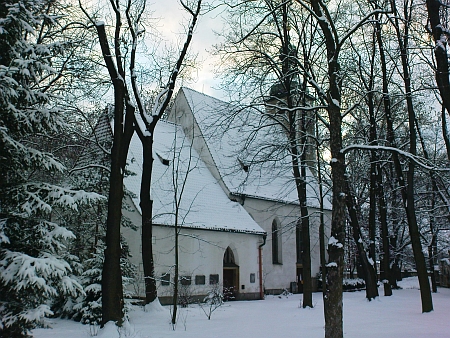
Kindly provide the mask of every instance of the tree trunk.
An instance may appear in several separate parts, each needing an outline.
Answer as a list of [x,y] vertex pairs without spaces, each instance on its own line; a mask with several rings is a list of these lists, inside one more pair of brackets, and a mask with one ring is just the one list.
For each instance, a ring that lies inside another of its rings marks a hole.
[[[174,245],[175,253],[174,279],[173,304],[173,309],[172,316],[171,320],[172,328],[175,329],[176,320],[177,316],[178,300],[178,293],[180,279],[179,276],[179,246],[178,239],[179,241],[178,227],[178,223],[176,219],[176,221],[175,228],[175,241]],[[177,220],[178,219],[178,202],[177,205],[176,218]]]
[[322,18],[318,22],[321,29],[324,34],[328,61],[327,70],[329,82],[329,87],[327,91],[327,107],[329,122],[331,161],[332,189],[332,207],[331,236],[328,243],[329,264],[327,264],[326,289],[324,294],[325,338],[343,338],[343,280],[344,260],[345,226],[346,221],[345,208],[345,155],[341,152],[342,146],[342,119],[340,106],[341,102],[341,90],[339,56],[339,47],[329,23],[332,19],[328,12],[324,13],[318,0],[311,0],[312,9],[318,18]]
[[111,155],[111,167],[109,191],[107,220],[106,224],[105,253],[105,258],[102,273],[102,326],[109,321],[113,321],[121,323],[123,315],[123,293],[121,275],[120,258],[121,254],[120,237],[120,229],[122,213],[124,157],[123,151],[126,147],[123,128],[124,123],[124,112],[125,86],[122,79],[120,80],[116,68],[112,59],[104,25],[96,25],[97,32],[102,53],[114,87],[114,131]]
[[[325,236],[324,208],[324,201],[322,181],[322,173],[319,159],[320,157],[319,146],[317,141],[316,148],[316,155],[318,160],[317,163],[317,174],[319,190],[320,215],[319,234],[320,259],[322,279],[322,294],[325,295],[325,290],[327,289],[326,282],[326,259]],[[316,135],[319,136],[318,127],[318,119],[316,116]]]
[[[383,240],[384,261],[383,261],[384,273],[393,272],[389,276],[385,274],[385,279],[389,280],[390,288],[397,288],[397,276],[402,273],[399,270],[397,257],[395,258],[392,267],[392,272],[390,268],[390,259],[388,260],[387,256],[390,252],[390,246],[395,247],[396,238],[395,236],[389,240],[386,236],[388,235],[387,226],[387,213],[386,204],[384,198],[384,193],[380,190],[383,188],[381,167],[379,165],[378,176],[378,193],[380,213],[380,217]],[[391,102],[388,87],[388,75],[386,59],[383,42],[381,34],[382,30],[378,15],[376,15],[376,34],[380,57],[380,62],[382,73],[383,103],[387,124],[387,137],[388,141],[391,146],[395,146],[395,138],[392,125]],[[397,154],[393,154],[393,159],[397,166],[399,163]],[[386,295],[386,288],[385,291],[385,296]]]
[[[432,290],[435,294],[437,291],[436,277],[434,271],[436,253],[434,249],[437,245],[437,239],[435,227],[435,220],[434,213],[436,201],[436,197],[439,194],[435,174],[434,172],[430,171],[429,174],[432,190],[432,192],[429,210],[429,225],[430,229],[431,239],[430,243],[428,247],[428,259],[429,269],[431,276]],[[425,145],[425,141],[422,135],[418,121],[415,118],[415,124],[425,159],[430,160],[430,157],[427,150]]]
[[[403,179],[403,175],[397,155],[398,163],[395,165],[400,184],[403,202],[406,213],[417,272],[419,281],[422,304],[422,312],[429,312],[433,310],[432,300],[425,259],[422,249],[419,230],[416,217],[414,196],[414,181],[415,163],[410,160],[407,175],[407,180],[406,185]],[[411,80],[410,78],[408,60],[408,51],[409,17],[407,12],[405,16],[404,32],[400,32],[400,27],[398,16],[394,19],[401,56],[402,67],[404,84],[405,88],[408,117],[410,145],[409,151],[412,155],[416,155],[416,146],[415,113],[413,108]],[[395,15],[399,14],[396,8],[395,1],[390,1]],[[409,9],[405,8],[405,12]]]
[[[291,129],[290,138],[292,159],[292,163],[297,192],[298,200],[300,204],[301,224],[300,229],[297,224],[297,228],[301,233],[302,244],[301,261],[303,268],[303,308],[309,307],[313,308],[312,299],[312,289],[311,266],[310,232],[310,227],[309,216],[306,201],[307,201],[306,186],[305,149],[301,155],[302,161],[301,166],[298,160],[299,156],[298,151],[296,135],[297,127],[296,129],[295,113],[289,112],[289,122],[292,127]],[[297,248],[299,248],[300,234],[297,234]],[[303,136],[305,134],[302,130]]]
[[450,162],[450,140],[447,123],[446,114],[446,110],[444,106],[443,105],[441,115],[442,123],[441,121],[442,128],[442,132],[445,146],[446,146],[447,153],[447,157]]
[[150,195],[151,180],[151,176],[153,164],[153,155],[152,151],[153,147],[153,137],[146,136],[142,135],[141,131],[137,127],[138,134],[141,138],[143,149],[143,164],[140,195],[140,204],[142,216],[142,235],[141,239],[142,243],[142,258],[144,274],[145,290],[145,304],[149,304],[155,300],[157,296],[156,286],[156,282],[154,274],[154,261],[153,257],[152,240],[153,235],[152,230],[152,208],[153,202]]
[[390,247],[388,227],[387,220],[387,208],[384,193],[382,178],[381,166],[377,162],[377,169],[376,176],[377,184],[376,182],[377,191],[378,203],[380,218],[381,232],[383,252],[381,259],[380,277],[383,282],[384,286],[384,296],[391,296],[392,294],[391,274],[390,261]]
[[338,79],[339,65],[336,58],[329,62],[329,68],[328,72],[330,80],[330,86],[328,96],[328,112],[330,124],[330,135],[331,153],[332,159],[331,163],[332,185],[332,192],[333,196],[332,205],[331,237],[328,243],[328,251],[329,257],[327,267],[327,289],[324,295],[325,333],[326,338],[343,338],[343,281],[344,259],[345,225],[346,220],[345,207],[345,155],[341,152],[342,146],[342,133],[341,129],[342,119],[339,106],[341,101],[339,80]]
[[446,6],[444,3],[438,0],[426,0],[427,9],[429,22],[431,30],[431,35],[432,35],[436,45],[434,51],[436,62],[436,69],[435,73],[436,81],[444,106],[448,113],[450,113],[450,94],[449,71],[447,44],[448,32],[444,31],[449,27],[443,27],[444,23],[441,23],[440,18],[440,8]]
[[[376,169],[378,157],[376,151],[372,150],[370,154],[371,161],[370,166],[370,175],[369,198],[369,256],[372,260],[374,262],[373,267],[375,274],[375,283],[377,279],[376,252],[376,196]],[[375,56],[376,50],[375,45],[377,41],[373,41],[372,50],[372,54],[370,60],[370,75],[368,84],[366,84],[367,94],[367,101],[369,116],[369,144],[373,146],[377,145],[377,135],[374,98]],[[376,40],[376,34],[374,34],[373,39]]]
[[[381,167],[379,161],[379,157],[376,151],[372,149],[371,154],[370,181],[370,201],[369,222],[370,244],[370,256],[375,263],[374,268],[375,278],[377,278],[375,241],[376,235],[376,208],[378,203],[380,215],[381,233],[383,248],[382,262],[381,266],[383,270],[384,296],[388,296],[392,295],[392,290],[389,281],[389,272],[390,268],[389,263],[390,258],[389,251],[389,243],[387,223],[387,213],[382,182]],[[381,42],[381,28],[378,13],[375,17],[376,24],[375,27],[375,33],[373,39],[373,52],[371,62],[371,75],[368,88],[368,103],[370,130],[369,137],[370,145],[378,145],[377,124],[375,113],[374,96],[374,87],[375,67],[374,67],[376,48],[375,46],[378,40],[378,46]],[[379,53],[383,53],[384,58],[384,50]]]
[[348,180],[346,180],[346,199],[347,207],[350,218],[350,222],[353,230],[353,234],[354,240],[358,250],[358,252],[362,266],[365,272],[364,274],[366,285],[366,299],[371,300],[378,297],[378,293],[376,273],[374,267],[375,261],[369,261],[363,244],[361,232],[355,207],[354,199],[352,195],[349,187]]
[[[300,217],[301,227],[299,227],[299,222],[297,222],[296,234],[297,258],[297,263],[301,263],[303,267],[303,308],[308,307],[313,307],[312,302],[311,254],[310,249],[310,227],[309,216],[307,207],[306,178],[306,173],[305,150],[307,141],[305,127],[304,112],[294,111],[291,108],[295,108],[294,99],[292,92],[294,81],[294,77],[298,71],[295,65],[296,60],[293,59],[289,34],[288,19],[288,6],[286,2],[282,8],[282,14],[283,18],[282,27],[282,76],[281,80],[287,93],[286,99],[288,122],[288,134],[294,179],[296,184],[297,195],[300,206]],[[299,128],[297,117],[302,113],[302,124]],[[303,151],[298,150],[301,144],[303,147]],[[299,133],[301,139],[298,140]]]
[[431,277],[432,291],[433,293],[437,293],[437,287],[435,271],[434,266],[434,255],[433,251],[435,239],[434,235],[430,244],[428,247],[428,255],[429,255],[428,259],[431,273]]
[[105,257],[102,273],[102,326],[109,321],[121,322],[123,315],[122,309],[123,305],[123,294],[120,261],[121,252],[120,241],[120,223],[122,215],[123,181],[121,170],[118,147],[117,141],[112,149],[112,157],[109,194],[105,244],[106,244]]

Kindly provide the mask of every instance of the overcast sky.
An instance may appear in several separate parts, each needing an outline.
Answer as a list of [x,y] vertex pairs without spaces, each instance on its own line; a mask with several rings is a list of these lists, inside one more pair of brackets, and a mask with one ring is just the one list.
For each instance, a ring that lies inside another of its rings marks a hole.
[[[191,88],[209,95],[220,98],[225,98],[223,93],[213,88],[218,86],[220,80],[215,78],[213,70],[218,67],[214,63],[214,58],[206,51],[210,51],[215,43],[219,42],[219,38],[214,34],[214,30],[219,31],[223,28],[218,9],[200,17],[190,47],[190,51],[194,53],[198,53],[198,75],[193,83],[182,84]],[[180,39],[180,33],[184,32],[189,16],[180,4],[179,0],[151,0],[147,5],[150,10],[154,11],[153,16],[161,19],[158,24],[159,31],[163,33],[165,40],[170,43],[176,44]],[[181,35],[183,42],[186,35]]]

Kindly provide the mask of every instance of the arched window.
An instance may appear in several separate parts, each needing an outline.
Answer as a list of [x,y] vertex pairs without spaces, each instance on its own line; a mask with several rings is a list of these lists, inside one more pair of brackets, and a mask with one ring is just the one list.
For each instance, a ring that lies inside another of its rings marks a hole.
[[282,251],[281,230],[280,226],[277,220],[275,218],[272,223],[272,260],[273,264],[281,264],[282,262],[281,255]]

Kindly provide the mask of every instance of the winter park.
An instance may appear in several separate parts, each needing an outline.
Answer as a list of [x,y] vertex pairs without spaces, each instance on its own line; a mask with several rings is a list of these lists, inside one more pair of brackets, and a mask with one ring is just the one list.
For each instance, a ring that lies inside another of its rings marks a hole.
[[450,337],[447,315],[450,309],[450,152],[449,3],[439,0],[350,1],[346,0],[155,0],[4,0],[0,2],[0,337],[294,337]]

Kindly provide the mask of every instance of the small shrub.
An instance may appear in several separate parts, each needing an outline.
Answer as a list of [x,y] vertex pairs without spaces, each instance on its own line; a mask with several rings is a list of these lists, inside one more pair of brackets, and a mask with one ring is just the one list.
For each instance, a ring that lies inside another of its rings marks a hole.
[[219,284],[213,284],[206,297],[204,298],[203,303],[198,304],[204,312],[208,319],[209,320],[210,320],[212,313],[218,308],[223,305],[224,300],[224,296],[221,292]]
[[354,278],[356,279],[344,279],[343,282],[343,290],[346,291],[359,291],[365,289],[366,285],[364,280],[359,278]]

